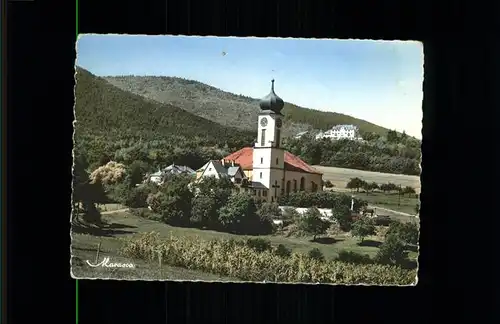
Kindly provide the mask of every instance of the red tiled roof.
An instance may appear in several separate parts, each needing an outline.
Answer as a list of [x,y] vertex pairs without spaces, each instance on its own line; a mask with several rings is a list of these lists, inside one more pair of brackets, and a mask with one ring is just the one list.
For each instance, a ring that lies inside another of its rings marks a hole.
[[[286,150],[284,155],[285,163],[285,170],[290,171],[304,172],[306,173],[323,174],[312,167],[296,156],[287,151]],[[240,165],[242,169],[247,170],[253,169],[253,147],[246,147],[229,155],[223,158],[227,160],[231,160]]]

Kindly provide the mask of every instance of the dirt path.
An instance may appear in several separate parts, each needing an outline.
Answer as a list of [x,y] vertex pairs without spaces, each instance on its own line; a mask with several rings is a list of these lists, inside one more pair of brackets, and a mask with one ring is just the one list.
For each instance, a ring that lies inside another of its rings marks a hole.
[[415,217],[415,215],[410,214],[385,208],[377,206],[372,205],[368,205],[368,207],[373,209],[377,210],[377,209],[389,212],[400,215],[405,216],[411,217]]
[[124,212],[129,210],[129,208],[122,208],[124,209],[120,209],[109,211],[105,211],[101,212],[101,215],[103,215],[115,213],[120,212]]

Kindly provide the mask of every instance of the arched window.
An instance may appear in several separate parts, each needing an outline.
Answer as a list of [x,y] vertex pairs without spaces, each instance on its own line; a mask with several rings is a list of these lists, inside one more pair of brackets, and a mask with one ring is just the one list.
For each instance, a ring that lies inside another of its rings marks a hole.
[[303,176],[300,181],[300,191],[304,191],[305,189],[305,179]]
[[291,180],[287,181],[286,186],[286,194],[288,195],[290,193],[291,187],[291,181],[289,181]]

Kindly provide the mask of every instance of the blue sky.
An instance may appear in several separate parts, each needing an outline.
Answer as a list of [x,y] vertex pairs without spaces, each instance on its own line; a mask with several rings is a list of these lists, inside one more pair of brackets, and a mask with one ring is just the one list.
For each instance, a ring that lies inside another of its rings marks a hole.
[[421,139],[422,118],[423,46],[418,42],[271,38],[238,38],[166,36],[88,35],[79,37],[77,45],[77,64],[98,76],[125,75],[150,75],[173,76],[196,80],[233,93],[258,98],[266,96],[270,89],[270,79],[275,78],[275,91],[283,100],[304,107],[347,114],[388,128],[406,132]]

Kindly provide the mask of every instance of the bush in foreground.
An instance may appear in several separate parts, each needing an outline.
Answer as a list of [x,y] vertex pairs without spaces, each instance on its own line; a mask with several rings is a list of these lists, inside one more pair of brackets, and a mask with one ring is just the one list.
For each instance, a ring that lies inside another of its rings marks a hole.
[[338,256],[336,260],[347,263],[358,264],[371,264],[375,262],[370,258],[370,256],[366,254],[362,254],[350,251],[349,251],[344,250],[340,251]]
[[127,241],[122,252],[128,257],[148,260],[155,263],[160,261],[164,264],[198,270],[225,276],[235,277],[245,281],[302,282],[316,283],[357,284],[386,285],[410,285],[415,283],[416,271],[412,270],[405,270],[397,267],[384,265],[357,265],[334,261],[320,261],[312,259],[303,254],[293,253],[290,258],[282,258],[271,251],[257,252],[247,246],[231,243],[225,240],[202,241],[204,240],[171,237],[161,241],[157,233],[152,232]]

